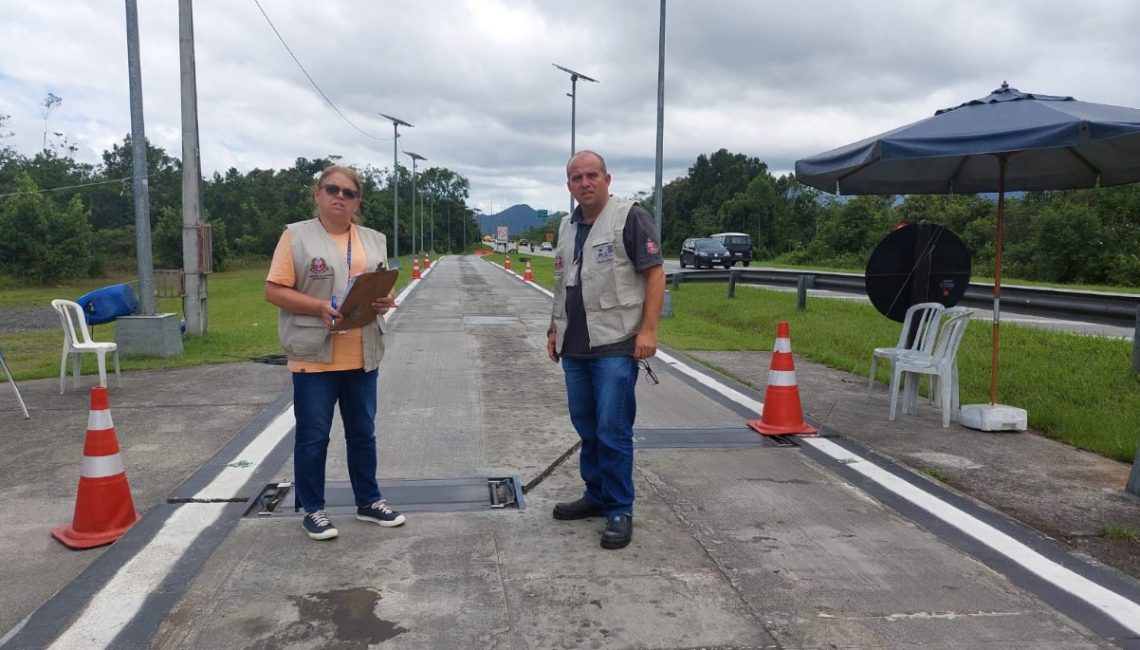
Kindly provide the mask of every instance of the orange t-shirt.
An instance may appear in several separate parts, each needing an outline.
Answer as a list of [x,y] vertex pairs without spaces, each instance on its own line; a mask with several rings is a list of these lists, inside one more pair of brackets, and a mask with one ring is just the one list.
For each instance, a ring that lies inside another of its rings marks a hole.
[[[294,372],[321,372],[359,369],[364,367],[362,340],[362,333],[360,329],[353,329],[341,334],[333,334],[332,360],[328,363],[293,360],[288,360],[288,369]],[[297,283],[292,253],[290,232],[287,228],[282,235],[274,253],[267,281],[291,288]],[[350,277],[365,272],[367,268],[367,256],[354,224],[348,233],[329,235],[343,256],[347,257],[349,238],[351,233],[353,245]],[[344,296],[338,296],[338,301],[343,300]]]

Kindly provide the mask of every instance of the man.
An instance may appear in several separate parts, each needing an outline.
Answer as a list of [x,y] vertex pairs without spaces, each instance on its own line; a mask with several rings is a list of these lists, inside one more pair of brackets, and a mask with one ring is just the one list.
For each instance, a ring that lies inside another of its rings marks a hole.
[[635,390],[639,362],[656,354],[658,322],[664,296],[665,279],[661,251],[651,215],[635,203],[613,199],[608,192],[611,179],[602,156],[592,151],[575,153],[567,165],[568,189],[580,206],[561,221],[555,253],[555,292],[547,348],[551,361],[561,361],[565,373],[570,417],[581,439],[580,472],[586,487],[582,497],[574,501],[558,503],[553,510],[554,519],[569,520],[605,515],[607,522],[600,541],[603,548],[618,549],[631,543],[634,493],[633,476],[633,426],[636,411]]

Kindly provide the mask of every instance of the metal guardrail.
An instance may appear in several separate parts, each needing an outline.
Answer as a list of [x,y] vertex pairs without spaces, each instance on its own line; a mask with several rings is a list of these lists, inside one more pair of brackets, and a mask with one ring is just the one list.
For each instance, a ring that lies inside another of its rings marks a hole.
[[[1001,291],[1002,308],[1017,312],[1052,317],[1060,317],[1125,327],[1133,327],[1140,309],[1140,295],[1117,293],[1003,285]],[[725,269],[723,270],[675,271],[667,274],[667,281],[672,287],[677,283],[729,283],[731,276],[736,275],[735,282],[740,284],[797,287],[801,276],[808,276],[807,288],[829,290],[867,296],[863,275],[847,273],[770,269]],[[964,306],[988,308],[993,307],[993,284],[970,282],[961,301]]]

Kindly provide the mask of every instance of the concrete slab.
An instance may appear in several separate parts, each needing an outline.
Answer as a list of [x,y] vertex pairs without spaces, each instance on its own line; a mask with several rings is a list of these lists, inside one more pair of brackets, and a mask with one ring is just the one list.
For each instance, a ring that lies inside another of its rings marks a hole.
[[[994,434],[970,430],[953,423],[949,428],[942,428],[940,412],[921,400],[916,415],[899,415],[894,422],[888,421],[889,397],[883,384],[877,383],[873,392],[867,392],[867,378],[796,358],[796,372],[805,415],[915,470],[935,470],[945,479],[943,483],[978,501],[987,504],[1110,565],[1140,579],[1140,543],[1102,538],[1100,533],[1107,527],[1140,531],[1140,503],[1123,492],[1129,475],[1129,465],[1076,449],[1032,432],[1017,434]],[[760,390],[765,386],[770,352],[708,352],[690,352],[686,356],[725,371]]]
[[[444,258],[398,309],[381,374],[380,473],[384,478],[516,473],[529,485],[526,511],[416,514],[401,528],[385,529],[344,516],[334,519],[342,535],[331,543],[308,540],[295,517],[235,520],[211,534],[229,534],[207,558],[188,552],[183,562],[203,561],[200,573],[157,588],[150,600],[187,587],[152,637],[121,639],[123,647],[180,648],[698,648],[922,647],[927,648],[1108,648],[1114,645],[1034,595],[820,464],[805,448],[639,450],[634,471],[638,493],[633,544],[618,552],[600,549],[601,519],[561,522],[549,517],[554,504],[581,492],[561,370],[544,356],[550,299],[475,258]],[[103,554],[56,549],[45,531],[69,518],[87,414],[88,393],[70,392],[57,402],[58,382],[21,382],[33,425],[9,435],[23,420],[15,405],[0,404],[0,495],[16,506],[1,516],[0,550],[14,560],[0,564],[0,579],[19,588],[0,594],[0,635]],[[111,389],[111,405],[139,512],[156,511],[174,486],[201,466],[225,462],[210,456],[290,385],[284,367],[238,364],[124,376],[124,390]],[[956,477],[1039,465],[1084,496],[1058,509],[1057,528],[1080,530],[1079,502],[1104,521],[1129,513],[1107,495],[1101,463],[1073,460],[1074,451],[1043,446],[1036,437],[947,432],[929,407],[888,424],[884,394],[867,397],[865,379],[796,361],[804,409],[833,429],[918,469],[932,467]],[[661,385],[639,384],[638,428],[740,427],[744,414],[680,378],[675,370],[655,364]],[[987,493],[1000,505],[1047,504],[1049,482],[1020,476]],[[762,388],[768,367],[767,356],[750,353],[695,354]],[[328,477],[345,478],[342,438],[335,429]],[[464,323],[464,314],[510,317],[494,323]],[[287,461],[274,474],[285,480],[293,473]],[[1129,639],[1114,639],[1119,647],[1140,647]]]
[[[71,523],[76,504],[77,488],[90,408],[91,377],[84,376],[81,390],[70,388],[60,396],[58,378],[20,382],[20,387],[32,417],[27,419],[0,410],[0,500],[7,505],[0,512],[0,556],[7,558],[0,573],[5,583],[20,588],[0,590],[0,630],[7,631],[72,580],[106,551],[106,547],[80,551],[69,550],[49,536],[50,528]],[[123,387],[108,389],[111,415],[136,510],[143,515],[167,499],[167,495],[287,388],[290,375],[284,367],[253,363],[238,363],[146,373],[124,373]]]

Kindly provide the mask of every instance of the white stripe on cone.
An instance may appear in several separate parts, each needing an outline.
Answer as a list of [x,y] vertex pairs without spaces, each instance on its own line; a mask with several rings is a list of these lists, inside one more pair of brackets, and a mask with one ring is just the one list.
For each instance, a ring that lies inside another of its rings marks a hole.
[[120,453],[108,456],[84,456],[82,460],[81,473],[81,477],[92,478],[100,478],[114,476],[125,473]]
[[796,382],[795,371],[790,371],[770,370],[768,381],[768,386],[796,386]]
[[777,338],[774,347],[773,352],[779,352],[790,353],[791,351],[790,339],[786,338]]
[[113,425],[110,412],[109,410],[90,410],[89,415],[88,430],[95,431],[100,431],[112,429]]

